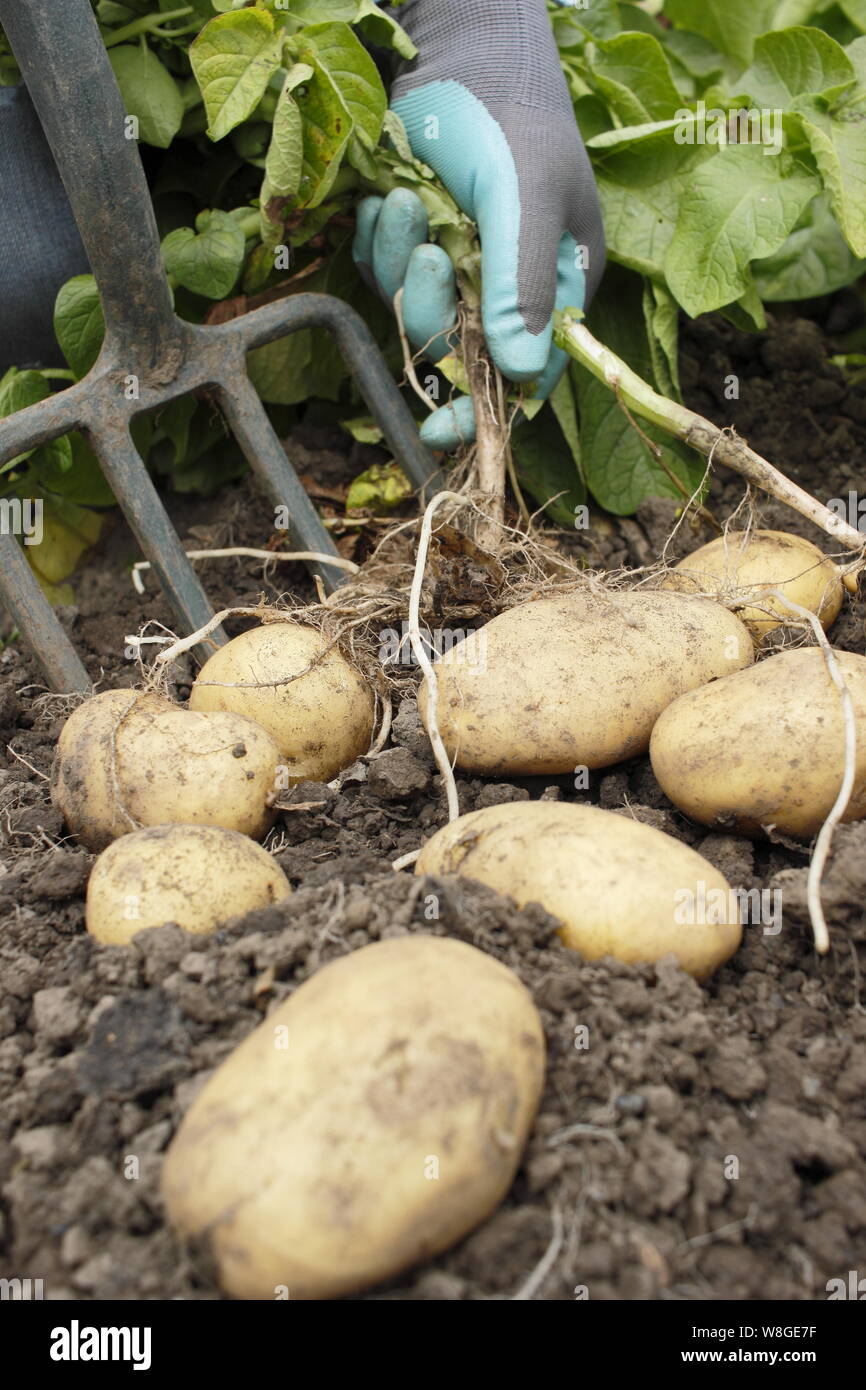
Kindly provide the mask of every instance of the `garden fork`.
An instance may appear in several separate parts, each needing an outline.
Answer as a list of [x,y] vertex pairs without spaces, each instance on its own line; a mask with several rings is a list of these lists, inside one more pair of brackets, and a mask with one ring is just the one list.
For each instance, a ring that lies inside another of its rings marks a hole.
[[[210,620],[212,610],[129,434],[135,416],[204,387],[211,392],[271,503],[288,510],[290,541],[300,550],[337,555],[336,548],[294,471],[246,372],[248,351],[303,328],[323,327],[333,336],[393,454],[417,489],[437,490],[435,464],[367,326],[350,306],[327,294],[296,294],[215,326],[198,326],[177,318],[162,263],[156,223],[136,143],[126,137],[126,112],[88,0],[0,0],[0,22],[12,47],[61,174],[99,290],[105,321],[105,339],[99,359],[84,380],[0,422],[0,464],[70,431],[80,430],[89,442],[144,554],[150,561],[180,623],[193,632]],[[86,690],[91,681],[12,535],[0,534],[0,600],[37,656],[53,690]],[[330,591],[345,577],[322,561],[308,565]],[[212,639],[226,640],[218,628]]]

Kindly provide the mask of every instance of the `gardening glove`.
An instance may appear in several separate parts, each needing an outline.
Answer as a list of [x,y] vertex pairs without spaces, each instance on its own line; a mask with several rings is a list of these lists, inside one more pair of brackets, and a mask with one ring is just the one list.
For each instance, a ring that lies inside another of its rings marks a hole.
[[0,88],[0,315],[0,377],[11,365],[65,365],[53,331],[54,302],[60,286],[73,275],[88,272],[89,266],[67,198],[40,123],[25,86]]
[[[391,90],[391,106],[404,123],[414,154],[433,168],[463,211],[478,224],[482,253],[482,317],[489,353],[504,375],[516,382],[536,381],[536,396],[548,396],[564,370],[567,355],[551,345],[553,308],[586,307],[599,281],[604,265],[604,240],[599,202],[543,0],[408,0],[394,12],[420,52],[414,61],[402,64]],[[436,361],[449,350],[447,335],[457,319],[454,270],[444,250],[429,243],[425,209],[415,194],[400,188],[384,198],[366,198],[359,207],[353,258],[389,302],[402,284],[404,325],[411,343]],[[425,420],[420,434],[431,447],[448,450],[474,438],[474,415],[469,397],[460,397]]]

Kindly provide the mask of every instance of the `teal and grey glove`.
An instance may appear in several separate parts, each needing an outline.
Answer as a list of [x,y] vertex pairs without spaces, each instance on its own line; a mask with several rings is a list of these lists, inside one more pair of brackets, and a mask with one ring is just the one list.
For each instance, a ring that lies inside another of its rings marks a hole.
[[[567,357],[552,345],[553,308],[587,307],[604,266],[604,238],[599,204],[589,160],[583,146],[543,0],[408,0],[395,12],[420,52],[415,61],[403,64],[391,89],[391,105],[404,123],[414,154],[433,168],[463,211],[478,224],[482,251],[482,314],[487,343],[494,362],[511,381],[537,381],[537,395],[549,395],[562,373]],[[354,256],[359,267],[390,302],[402,284],[404,322],[411,344],[436,360],[449,350],[446,335],[456,322],[456,291],[453,270],[444,250],[429,243],[426,215],[418,197],[407,190],[397,190],[384,199],[366,198],[359,207]],[[469,398],[461,398],[428,417],[421,434],[432,447],[450,449],[473,436],[474,422]]]

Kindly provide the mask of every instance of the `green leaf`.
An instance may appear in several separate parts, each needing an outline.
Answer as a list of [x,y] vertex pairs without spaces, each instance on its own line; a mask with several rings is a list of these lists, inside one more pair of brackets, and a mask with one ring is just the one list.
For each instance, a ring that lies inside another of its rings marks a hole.
[[27,558],[42,587],[52,602],[70,602],[72,595],[68,587],[58,588],[76,569],[82,557],[98,540],[104,523],[104,518],[63,498],[53,497],[43,499],[43,533],[40,543],[24,548]]
[[850,248],[857,257],[866,257],[866,94],[859,96],[859,89],[852,100],[834,107],[831,113],[823,109],[819,98],[799,100],[797,113],[830,200],[832,208]]
[[668,286],[683,308],[692,316],[711,311],[738,299],[750,287],[749,261],[771,255],[781,247],[809,202],[820,189],[819,180],[784,152],[769,157],[760,145],[727,146],[694,173],[682,195],[675,233],[668,246],[664,264]]
[[601,97],[591,93],[586,93],[573,102],[576,120],[585,143],[594,137],[612,129],[612,117],[608,110],[607,104]]
[[94,276],[87,274],[74,277],[63,284],[58,292],[54,310],[54,331],[67,363],[78,379],[85,377],[96,361],[102,346],[105,329],[104,320],[99,294]]
[[161,148],[168,148],[179,129],[184,116],[184,107],[179,85],[148,46],[143,43],[117,46],[109,50],[108,56],[118,84],[127,114],[138,118],[139,136],[143,142]]
[[172,232],[162,241],[162,254],[167,271],[183,286],[194,293],[216,300],[225,298],[233,288],[243,265],[246,243],[244,232],[234,217],[222,211],[204,211],[196,218],[196,230],[185,226]]
[[831,210],[826,195],[820,194],[808,207],[783,245],[773,256],[753,262],[752,270],[756,287],[762,300],[770,302],[786,302],[826,295],[854,282],[866,271],[866,260],[855,257],[846,243]]
[[301,112],[292,94],[295,89],[314,76],[314,69],[306,64],[295,64],[287,74],[275,111],[271,140],[266,158],[265,173],[260,196],[262,239],[269,248],[277,244],[283,232],[284,225],[282,213],[287,201],[293,199],[299,190],[303,168],[304,135]]
[[842,11],[849,20],[861,33],[866,34],[866,0],[839,0],[839,4]]
[[751,62],[755,38],[771,28],[778,0],[665,0],[665,14],[673,23],[676,28],[690,30],[708,40],[726,59],[727,72],[732,76]]
[[339,423],[356,441],[364,444],[375,445],[380,444],[384,438],[382,430],[372,416],[361,416],[343,420]]
[[662,46],[655,37],[644,33],[624,33],[615,38],[592,45],[587,49],[586,58],[590,80],[600,91],[617,117],[625,124],[633,125],[645,122],[672,118],[683,104],[676,87]]
[[[11,366],[0,380],[0,420],[47,398],[50,393],[49,383],[40,371],[34,370],[21,371]],[[22,463],[31,458],[38,452],[38,447],[25,451],[0,466],[0,476],[18,469]]]
[[724,57],[713,44],[698,34],[682,30],[671,29],[666,31],[664,38],[664,45],[669,61],[672,57],[689,75],[702,85],[720,77],[724,70]]
[[247,359],[248,374],[260,397],[267,403],[289,405],[300,403],[309,397],[308,376],[311,367],[313,352],[313,334],[308,328],[274,341],[249,353]]
[[185,460],[188,450],[191,424],[199,403],[194,396],[183,396],[169,403],[160,409],[156,417],[156,427],[160,434],[170,441],[174,452],[174,466],[179,467]]
[[13,367],[4,376],[0,382],[0,418],[4,418],[47,398],[50,393],[50,388],[46,379],[39,371],[33,370],[20,371]]
[[73,467],[73,455],[72,446],[69,436],[61,436],[38,447],[33,454],[31,464],[40,478],[50,477],[57,480],[58,485],[62,487],[62,481]]
[[62,496],[65,500],[86,507],[107,507],[115,504],[114,496],[104,477],[97,458],[82,435],[76,431],[63,437],[62,443],[68,444],[71,457],[71,467],[57,467],[51,454],[43,455],[43,449],[38,450],[33,462],[35,477],[41,490]]
[[818,28],[794,27],[783,31],[765,34],[756,40],[752,65],[737,81],[737,88],[747,93],[761,106],[786,110],[795,109],[796,100],[805,95],[822,95],[831,100],[854,83],[856,76],[854,68],[843,47]]
[[714,147],[695,144],[676,145],[668,128],[650,134],[630,147],[605,151],[595,170],[602,207],[609,256],[623,264],[659,280],[663,279],[667,251],[674,234],[681,200],[703,164],[714,157]]
[[[653,457],[644,440],[630,422],[613,392],[580,365],[571,363],[571,375],[577,389],[584,473],[590,491],[602,507],[619,515],[632,514],[647,496],[682,496]],[[638,276],[619,267],[610,266],[586,320],[590,331],[645,379],[652,382],[652,362],[642,316],[642,284]],[[691,490],[698,486],[704,472],[704,462],[652,426],[641,423],[641,430],[660,445],[667,465]]]
[[375,515],[386,514],[412,495],[412,484],[396,462],[383,465],[375,464],[356,477],[350,486],[346,499],[346,507],[348,511],[368,509]]
[[317,208],[326,198],[334,183],[354,129],[353,119],[329,70],[323,65],[313,44],[298,44],[302,58],[313,70],[313,75],[296,96],[303,121],[303,160],[301,182],[295,205],[300,208]]
[[551,17],[558,45],[564,52],[583,47],[587,37],[602,39],[612,38],[622,30],[623,23],[619,5],[613,0],[592,0],[592,3],[563,7],[554,12]]
[[269,81],[280,65],[285,34],[268,11],[256,8],[234,11],[216,17],[204,28],[190,47],[189,54],[191,64],[203,96],[208,119],[208,135],[218,141],[237,125],[248,118],[266,91]]
[[662,395],[682,401],[678,368],[679,306],[667,288],[654,282],[644,281],[643,304],[644,316],[655,384]]
[[347,24],[330,23],[310,27],[302,31],[298,39],[298,50],[302,59],[308,63],[315,62],[327,74],[349,112],[357,134],[369,150],[374,150],[378,142],[387,105],[387,96],[375,63]]
[[391,15],[387,14],[372,0],[360,0],[355,22],[357,26],[370,42],[384,48],[391,48],[403,58],[410,61],[416,57],[418,51],[408,35]]
[[516,424],[511,435],[511,448],[519,481],[558,524],[573,527],[575,522],[575,508],[585,501],[586,493],[575,464],[572,449],[563,432],[550,402],[546,402],[536,418]]
[[579,426],[574,390],[570,375],[566,370],[549,397],[550,404],[564,437],[571,451],[573,461],[583,487],[582,461]]

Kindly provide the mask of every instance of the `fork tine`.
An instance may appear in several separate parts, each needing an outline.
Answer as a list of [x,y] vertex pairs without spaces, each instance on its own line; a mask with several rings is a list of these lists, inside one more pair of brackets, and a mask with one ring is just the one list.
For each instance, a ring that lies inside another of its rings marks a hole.
[[38,583],[15,537],[0,531],[0,572],[2,576],[3,601],[15,625],[25,637],[45,671],[52,689],[59,693],[88,690],[91,683],[87,672]]
[[[213,615],[211,606],[171,523],[126,426],[103,425],[89,432],[89,440],[119,504],[143,552],[150,561],[176,615],[189,631],[195,631],[207,623]],[[202,662],[213,652],[210,643],[220,645],[228,640],[221,626],[203,643],[193,650]]]

